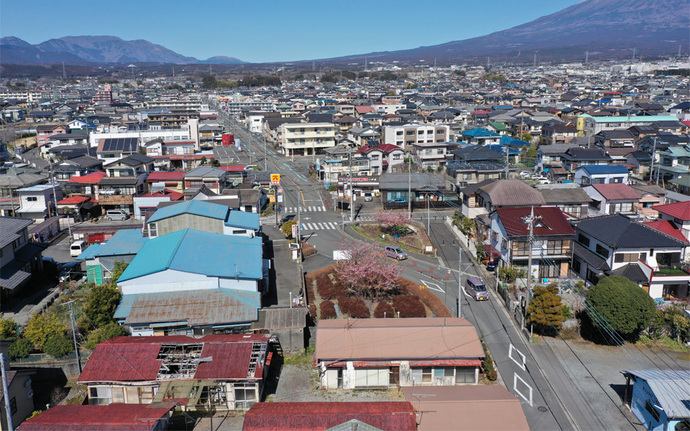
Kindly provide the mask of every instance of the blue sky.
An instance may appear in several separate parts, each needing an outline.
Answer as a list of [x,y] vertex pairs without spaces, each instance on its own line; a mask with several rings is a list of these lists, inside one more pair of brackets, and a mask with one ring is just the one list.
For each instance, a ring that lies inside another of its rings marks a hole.
[[372,52],[414,48],[470,38],[509,28],[555,12],[575,4],[578,0],[496,0],[492,1],[448,0],[424,1],[390,0],[246,0],[242,1],[226,0],[187,1],[169,0],[94,0],[90,1],[60,0],[0,0],[0,36],[14,36],[33,44],[64,36],[103,35],[117,36],[125,40],[144,39],[163,46],[183,55],[204,59],[216,55],[225,55],[251,62],[276,62],[317,59]]

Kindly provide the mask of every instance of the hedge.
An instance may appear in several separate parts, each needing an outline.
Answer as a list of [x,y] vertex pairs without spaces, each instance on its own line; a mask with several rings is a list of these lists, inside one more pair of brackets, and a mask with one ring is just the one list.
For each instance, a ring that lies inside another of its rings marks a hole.
[[323,319],[333,319],[337,317],[335,308],[334,303],[328,300],[326,300],[321,303],[320,308],[320,318]]
[[403,318],[414,317],[426,317],[426,310],[424,305],[418,297],[413,295],[395,295],[392,300],[394,309],[399,313],[399,317]]
[[374,310],[374,318],[391,318],[395,317],[395,312],[393,307],[389,303],[385,302],[378,302]]

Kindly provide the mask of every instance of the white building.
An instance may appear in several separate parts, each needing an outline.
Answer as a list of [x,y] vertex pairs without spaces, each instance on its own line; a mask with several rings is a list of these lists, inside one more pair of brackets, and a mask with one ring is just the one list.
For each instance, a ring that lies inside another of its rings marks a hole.
[[332,148],[336,145],[335,138],[336,126],[332,123],[285,123],[280,126],[280,134],[282,138],[282,142],[280,142],[281,151],[287,156],[296,155],[314,155],[319,153],[328,148]]

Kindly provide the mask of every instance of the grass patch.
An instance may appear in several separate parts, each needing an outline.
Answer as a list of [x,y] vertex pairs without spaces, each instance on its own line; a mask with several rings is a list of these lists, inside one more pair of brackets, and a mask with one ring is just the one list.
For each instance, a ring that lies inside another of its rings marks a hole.
[[661,337],[658,339],[652,339],[646,336],[642,335],[636,344],[639,344],[651,348],[658,348],[669,351],[681,353],[690,353],[690,348],[682,343],[678,343],[675,339],[668,337]]
[[400,243],[389,240],[385,240],[379,236],[373,235],[363,230],[360,226],[352,225],[353,230],[362,236],[375,241],[381,244],[386,245],[394,244],[398,246],[408,253],[422,254],[419,249],[412,248]]
[[289,353],[285,353],[283,365],[290,365],[303,367],[312,366],[313,362],[314,346],[309,346],[304,353],[295,353],[297,354]]

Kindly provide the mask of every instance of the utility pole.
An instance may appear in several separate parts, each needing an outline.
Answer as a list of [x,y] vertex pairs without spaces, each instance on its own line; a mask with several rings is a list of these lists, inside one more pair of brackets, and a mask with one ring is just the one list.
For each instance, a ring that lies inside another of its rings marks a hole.
[[650,170],[650,182],[652,181],[653,173],[655,158],[656,147],[657,139],[655,136],[653,139],[653,148],[651,165]]
[[73,309],[72,304],[74,300],[68,302],[70,311],[71,327],[72,328],[73,340],[75,349],[75,353],[79,372],[80,375],[82,373],[82,369],[81,365],[80,360],[78,345],[76,337],[76,333],[75,329]]
[[408,202],[408,213],[410,220],[412,217],[412,210],[411,206],[412,202],[411,189],[411,155],[412,154],[408,153],[408,194],[407,198]]
[[462,308],[461,304],[462,302],[461,298],[463,288],[462,287],[462,246],[458,242],[458,251],[459,255],[458,262],[458,318],[462,317]]
[[431,236],[430,225],[430,194],[428,193],[426,194],[427,206],[427,235]]
[[350,209],[350,222],[353,223],[354,221],[353,193],[352,170],[352,149],[350,148],[348,149],[349,163],[349,170],[348,177],[349,175]]
[[528,264],[527,285],[525,293],[525,299],[526,297],[523,319],[523,328],[525,327],[527,314],[527,306],[528,308],[531,293],[532,279],[532,269],[533,253],[532,251],[534,238],[533,233],[534,224],[535,220],[542,218],[540,217],[534,217],[534,207],[531,207],[530,216],[523,218],[524,222],[528,224],[529,229],[528,248]]
[[5,357],[4,353],[0,353],[0,365],[3,391],[4,395],[4,401],[6,413],[7,423],[7,429],[10,431],[14,430],[13,424],[11,404],[7,379],[7,373],[6,366]]

